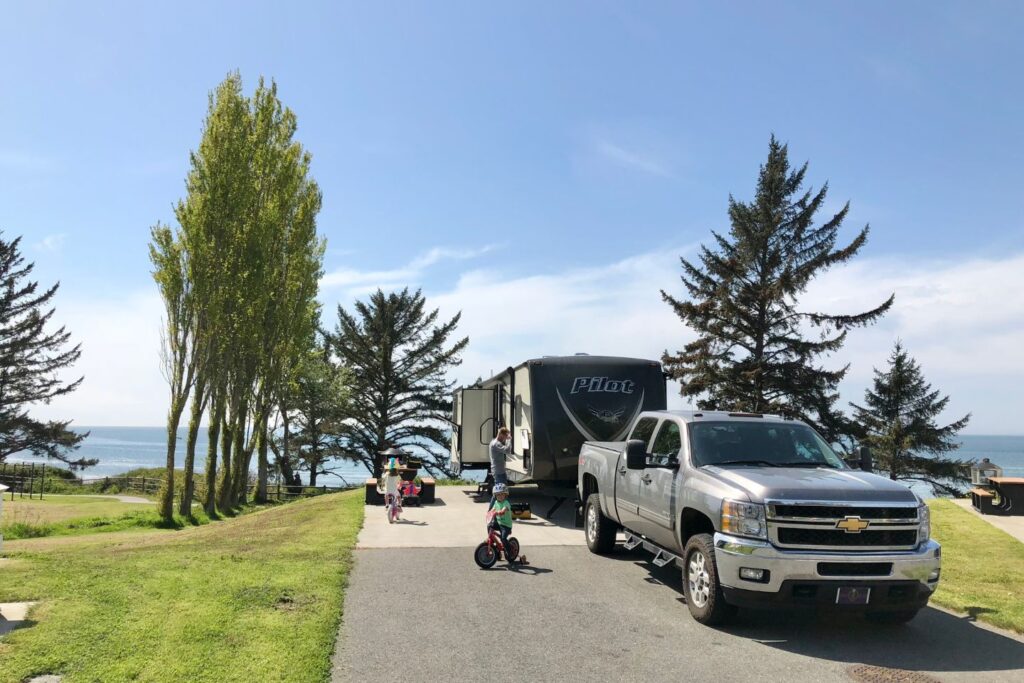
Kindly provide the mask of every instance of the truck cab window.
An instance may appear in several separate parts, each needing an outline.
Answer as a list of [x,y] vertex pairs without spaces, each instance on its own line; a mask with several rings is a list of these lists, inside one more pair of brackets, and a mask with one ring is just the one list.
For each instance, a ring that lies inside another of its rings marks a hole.
[[646,417],[640,419],[633,428],[632,432],[628,438],[630,440],[642,440],[645,444],[649,446],[651,437],[658,422],[657,418]]
[[662,425],[653,446],[651,456],[651,464],[663,466],[677,462],[679,453],[682,447],[682,443],[679,425],[674,420],[666,420]]

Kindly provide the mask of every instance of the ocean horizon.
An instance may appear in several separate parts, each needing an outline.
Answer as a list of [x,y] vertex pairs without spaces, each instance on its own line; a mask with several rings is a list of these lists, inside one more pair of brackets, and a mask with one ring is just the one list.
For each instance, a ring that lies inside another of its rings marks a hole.
[[[83,426],[72,428],[79,433],[90,432],[75,455],[99,460],[98,464],[78,473],[81,477],[89,478],[113,476],[138,468],[163,467],[166,459],[166,427],[135,427]],[[1024,476],[1024,435],[972,435],[960,435],[961,448],[953,453],[952,457],[977,460],[986,458],[1003,468],[1005,476]],[[349,461],[338,461],[331,466],[337,470],[336,474],[318,476],[318,484],[336,485],[361,483],[371,476],[362,464]],[[195,471],[203,472],[208,442],[207,433],[204,429],[198,434]],[[183,466],[187,427],[178,429],[176,460],[177,467]],[[6,462],[44,463],[48,460],[22,453],[10,456]],[[309,477],[303,472],[303,481]],[[49,464],[62,465],[50,460]]]

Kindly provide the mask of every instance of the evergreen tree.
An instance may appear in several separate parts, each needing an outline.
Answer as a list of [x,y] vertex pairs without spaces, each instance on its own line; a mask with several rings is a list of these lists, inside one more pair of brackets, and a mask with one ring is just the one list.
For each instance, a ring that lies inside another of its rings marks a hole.
[[807,164],[791,171],[787,148],[772,136],[767,161],[761,168],[754,199],[749,204],[729,198],[730,233],[726,236],[713,231],[714,247],[701,246],[699,265],[681,258],[689,299],[679,300],[662,290],[663,298],[698,336],[675,355],[663,354],[666,370],[681,383],[682,396],[696,397],[699,408],[787,414],[806,420],[833,442],[850,428],[836,407],[837,388],[848,368],[827,369],[820,364],[821,357],[841,349],[850,328],[868,325],[886,313],[894,297],[865,313],[842,315],[798,310],[798,300],[814,277],[834,265],[849,261],[866,242],[869,230],[866,225],[848,245],[836,249],[837,235],[849,209],[849,203],[821,225],[814,225],[815,215],[826,201],[827,183],[819,190],[802,190]]
[[0,231],[0,463],[14,453],[25,451],[37,456],[47,456],[69,464],[73,469],[95,465],[98,460],[74,459],[72,454],[87,435],[69,430],[70,421],[39,421],[28,415],[30,407],[73,392],[82,383],[82,378],[66,383],[57,377],[58,372],[73,365],[80,356],[80,344],[65,349],[71,335],[62,327],[54,331],[46,330],[53,316],[52,300],[60,283],[40,292],[38,283],[26,280],[35,268],[33,263],[26,264],[19,250],[20,237],[8,242]]
[[963,493],[958,484],[968,484],[970,461],[956,460],[940,456],[958,449],[956,435],[969,422],[970,414],[945,426],[939,427],[935,419],[947,406],[950,397],[942,396],[927,383],[917,362],[907,354],[901,343],[897,342],[884,372],[876,370],[872,389],[865,391],[865,407],[851,403],[862,443],[871,447],[878,470],[888,472],[890,479],[927,483],[936,494],[959,495]]
[[294,429],[291,438],[295,464],[297,468],[309,472],[309,486],[316,486],[318,475],[333,473],[331,462],[344,458],[354,459],[345,446],[342,436],[345,430],[344,422],[349,416],[350,395],[347,371],[333,363],[326,353],[318,351],[307,354],[300,362],[291,385],[288,400],[291,415],[289,421]]
[[462,314],[438,324],[438,310],[426,310],[426,301],[420,291],[412,293],[405,289],[399,293],[386,294],[379,290],[371,295],[368,303],[356,302],[354,316],[338,306],[339,323],[330,339],[334,352],[350,372],[352,399],[350,418],[347,422],[345,436],[352,451],[374,476],[380,476],[384,460],[378,453],[392,446],[423,451],[429,456],[423,461],[428,470],[452,474],[447,463],[448,433],[446,422],[451,410],[451,392],[455,384],[446,380],[447,371],[461,362],[459,356],[468,343],[468,337],[449,343]]

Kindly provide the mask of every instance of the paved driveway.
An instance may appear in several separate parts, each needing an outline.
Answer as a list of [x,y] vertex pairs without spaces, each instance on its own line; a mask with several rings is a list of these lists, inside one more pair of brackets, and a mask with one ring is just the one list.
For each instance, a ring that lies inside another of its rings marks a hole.
[[[693,623],[682,600],[679,569],[653,567],[643,552],[622,550],[610,557],[594,557],[582,544],[582,533],[571,527],[572,508],[559,510],[554,519],[515,526],[532,566],[509,571],[502,563],[488,572],[475,567],[471,549],[483,538],[483,503],[474,504],[461,489],[440,491],[446,504],[430,511],[409,509],[407,518],[428,523],[387,526],[381,508],[370,508],[349,585],[334,665],[334,681],[383,680],[606,681],[851,681],[850,668],[861,664],[926,672],[940,681],[1003,681],[1024,679],[1024,641],[937,609],[928,609],[907,627],[878,628],[856,619],[825,620],[775,613],[742,613],[736,625],[716,631]],[[389,532],[400,547],[385,547]],[[535,498],[534,510],[548,507],[542,499]],[[372,523],[378,515],[384,526]]]

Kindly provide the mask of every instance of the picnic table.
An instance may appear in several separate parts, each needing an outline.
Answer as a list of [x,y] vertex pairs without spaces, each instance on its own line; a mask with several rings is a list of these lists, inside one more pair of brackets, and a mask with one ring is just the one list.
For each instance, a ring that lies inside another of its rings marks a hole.
[[[995,510],[994,514],[1011,515],[1024,515],[1024,478],[1018,477],[989,477],[988,482],[994,493],[993,500],[993,506]],[[972,489],[972,500],[974,494]]]
[[996,500],[994,492],[986,488],[976,487],[970,490],[970,494],[973,508],[982,514],[991,514],[996,515],[1003,514],[998,508],[995,503]]

